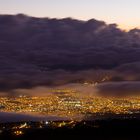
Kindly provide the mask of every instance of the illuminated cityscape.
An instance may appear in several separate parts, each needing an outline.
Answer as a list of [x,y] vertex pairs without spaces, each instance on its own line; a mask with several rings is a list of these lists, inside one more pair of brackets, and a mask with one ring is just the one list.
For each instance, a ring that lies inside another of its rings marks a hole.
[[140,140],[139,132],[140,128],[140,20],[139,16],[140,8],[140,0],[59,0],[11,0],[0,0],[0,140],[60,140],[75,140],[131,140]]
[[[132,96],[134,97],[127,97],[123,98],[111,97],[110,98],[95,96],[88,95],[82,96],[75,91],[67,89],[56,89],[51,91],[51,94],[49,94],[45,97],[33,97],[29,96],[21,95],[17,97],[0,97],[0,112],[11,112],[21,114],[19,113],[25,114],[29,114],[43,116],[55,116],[65,118],[67,119],[63,120],[49,120],[49,119],[37,121],[26,121],[14,122],[0,123],[0,134],[6,134],[7,132],[12,136],[18,137],[26,135],[28,132],[37,130],[56,131],[60,129],[76,130],[76,128],[89,128],[97,130],[103,128],[105,123],[99,122],[103,120],[113,119],[114,114],[116,119],[119,114],[121,120],[126,118],[132,119],[136,117],[131,115],[140,113],[140,97]],[[112,115],[111,117],[103,118],[107,115]]]
[[127,114],[140,113],[140,97],[135,97],[137,96],[131,97],[120,98],[114,97],[105,97],[93,96],[89,95],[81,96],[80,94],[76,94],[76,91],[57,89],[59,90],[55,90],[50,94],[45,97],[33,97],[29,96],[9,97],[1,97],[0,100],[0,111],[3,112],[10,112],[19,113],[32,114],[44,116],[51,116],[64,117],[68,119],[69,120],[81,120],[87,116],[85,115],[91,114],[95,114],[101,115],[106,113],[121,114]]

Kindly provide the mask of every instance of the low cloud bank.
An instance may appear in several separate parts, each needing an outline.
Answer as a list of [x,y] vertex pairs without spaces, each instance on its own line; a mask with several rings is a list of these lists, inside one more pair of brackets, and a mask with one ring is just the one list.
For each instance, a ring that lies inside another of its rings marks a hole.
[[39,116],[35,115],[37,116],[33,115],[28,115],[16,113],[12,113],[0,112],[0,122],[2,123],[11,122],[15,122],[30,121],[28,122],[33,121],[47,121],[62,120],[66,120],[66,118],[57,117],[51,116],[46,116],[44,117],[42,116],[43,117]]
[[[33,89],[42,86],[51,87],[68,85],[74,83],[82,83],[86,81],[91,82],[91,81],[98,82],[108,82],[136,81],[140,81],[140,73],[139,75],[140,67],[140,29],[133,29],[127,32],[118,28],[116,24],[106,24],[105,22],[92,19],[87,21],[83,21],[69,18],[60,19],[40,18],[31,17],[23,14],[19,14],[17,15],[0,15],[0,88],[1,93],[10,95],[14,95],[16,89]],[[106,77],[109,77],[105,80],[102,80]]]

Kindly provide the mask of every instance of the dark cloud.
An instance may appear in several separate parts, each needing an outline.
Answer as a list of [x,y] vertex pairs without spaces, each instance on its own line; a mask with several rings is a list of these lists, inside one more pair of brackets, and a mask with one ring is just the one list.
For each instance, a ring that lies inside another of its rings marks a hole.
[[61,19],[39,18],[31,17],[21,14],[16,15],[0,15],[0,90],[4,92],[9,91],[20,88],[31,88],[39,86],[55,86],[87,81],[101,81],[105,76],[109,76],[110,81],[139,81],[140,79],[139,71],[140,67],[140,29],[134,29],[127,32],[119,29],[116,24],[106,24],[105,22],[92,19],[87,21],[83,21],[69,18]]
[[101,84],[100,84],[96,87],[98,88],[98,92],[100,95],[107,96],[119,96],[117,97],[122,96],[120,97],[125,96],[133,95],[135,96],[140,94],[140,82],[138,81],[124,81],[122,82],[109,82]]

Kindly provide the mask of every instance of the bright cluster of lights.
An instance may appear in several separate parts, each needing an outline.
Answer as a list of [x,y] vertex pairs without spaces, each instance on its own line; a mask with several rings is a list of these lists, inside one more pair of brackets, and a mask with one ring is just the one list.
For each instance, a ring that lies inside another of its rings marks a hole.
[[140,97],[115,98],[115,97],[110,98],[90,96],[80,96],[80,94],[75,94],[75,92],[68,91],[65,93],[60,93],[60,89],[59,92],[56,94],[49,94],[48,96],[44,97],[30,97],[22,96],[13,98],[5,97],[1,97],[0,100],[0,111],[7,112],[14,112],[31,114],[35,113],[35,114],[47,116],[48,115],[71,118],[71,119],[78,118],[78,119],[82,118],[88,114],[103,114],[107,113],[120,114],[128,114],[139,113],[140,109]]

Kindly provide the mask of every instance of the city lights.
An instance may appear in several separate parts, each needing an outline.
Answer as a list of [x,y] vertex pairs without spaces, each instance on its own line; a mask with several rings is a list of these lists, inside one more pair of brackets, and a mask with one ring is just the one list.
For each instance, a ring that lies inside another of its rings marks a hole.
[[[20,113],[33,114],[45,116],[50,116],[65,117],[69,119],[74,119],[76,118],[81,119],[87,115],[90,114],[102,114],[106,113],[121,114],[128,114],[139,113],[140,111],[140,97],[131,97],[121,98],[113,97],[107,98],[103,97],[91,96],[81,96],[72,91],[72,93],[70,90],[64,93],[58,93],[62,90],[57,90],[60,91],[56,94],[49,94],[48,96],[44,97],[31,97],[25,96],[15,97],[9,98],[11,97],[1,97],[0,100],[0,107],[1,105],[0,111],[3,112],[13,112]],[[20,127],[27,127],[25,123]],[[46,121],[46,124],[48,124],[48,121]]]

